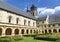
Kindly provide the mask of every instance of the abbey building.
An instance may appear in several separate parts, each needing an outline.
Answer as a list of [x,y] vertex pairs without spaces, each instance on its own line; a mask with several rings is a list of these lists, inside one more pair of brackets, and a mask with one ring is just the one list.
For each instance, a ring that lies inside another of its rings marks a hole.
[[31,10],[27,9],[27,12],[25,12],[11,5],[4,2],[0,1],[0,34],[1,38],[2,36],[6,36],[10,35],[8,36],[22,35],[32,35],[36,34],[36,30],[38,33],[38,34],[51,33],[59,33],[60,31],[60,14],[50,16],[46,16],[41,18],[39,18],[37,13],[37,9],[33,4],[30,9]]
[[40,29],[38,28],[37,28],[36,24],[36,20],[35,16],[37,15],[37,11],[34,10],[36,10],[36,6],[35,8],[33,4],[31,7],[31,11],[29,12],[25,12],[15,7],[4,2],[0,1],[0,34],[1,36],[5,36],[10,35],[10,36],[21,35],[21,34],[24,35],[31,35],[35,34],[36,29],[37,30],[39,34]]

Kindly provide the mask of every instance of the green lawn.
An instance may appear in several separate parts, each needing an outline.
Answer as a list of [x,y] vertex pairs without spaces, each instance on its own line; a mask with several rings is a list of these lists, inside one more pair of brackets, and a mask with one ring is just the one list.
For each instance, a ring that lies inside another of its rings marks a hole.
[[53,41],[48,41],[38,40],[34,40],[33,37],[24,37],[24,39],[19,41],[15,41],[18,42],[51,42]]

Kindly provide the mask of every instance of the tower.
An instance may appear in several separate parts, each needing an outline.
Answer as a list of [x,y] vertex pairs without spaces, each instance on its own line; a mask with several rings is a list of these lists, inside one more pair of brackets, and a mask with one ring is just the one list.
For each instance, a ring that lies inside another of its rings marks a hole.
[[37,8],[33,3],[30,9],[31,13],[31,14],[37,18]]

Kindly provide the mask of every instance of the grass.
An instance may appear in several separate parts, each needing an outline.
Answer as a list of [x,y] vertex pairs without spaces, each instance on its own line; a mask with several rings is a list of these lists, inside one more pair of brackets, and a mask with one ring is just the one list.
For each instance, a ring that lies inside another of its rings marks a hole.
[[32,37],[24,37],[24,39],[19,41],[15,41],[18,42],[51,42],[53,41],[48,41],[38,40],[34,40],[34,38]]
[[49,41],[39,40],[34,39],[34,37],[29,36],[31,37],[28,36],[24,36],[22,40],[21,37],[17,36],[14,37],[10,38],[4,37],[6,38],[0,38],[0,40],[5,40],[2,42],[6,41],[4,42],[51,42],[53,41]]

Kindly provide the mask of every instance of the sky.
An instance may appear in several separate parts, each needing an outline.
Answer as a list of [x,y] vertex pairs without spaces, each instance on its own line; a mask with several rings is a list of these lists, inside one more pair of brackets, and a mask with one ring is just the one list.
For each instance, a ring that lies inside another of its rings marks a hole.
[[10,4],[19,8],[23,10],[26,10],[27,5],[27,3],[30,8],[33,3],[37,8],[38,14],[40,16],[50,15],[55,14],[60,14],[60,0],[0,0],[6,2]]

